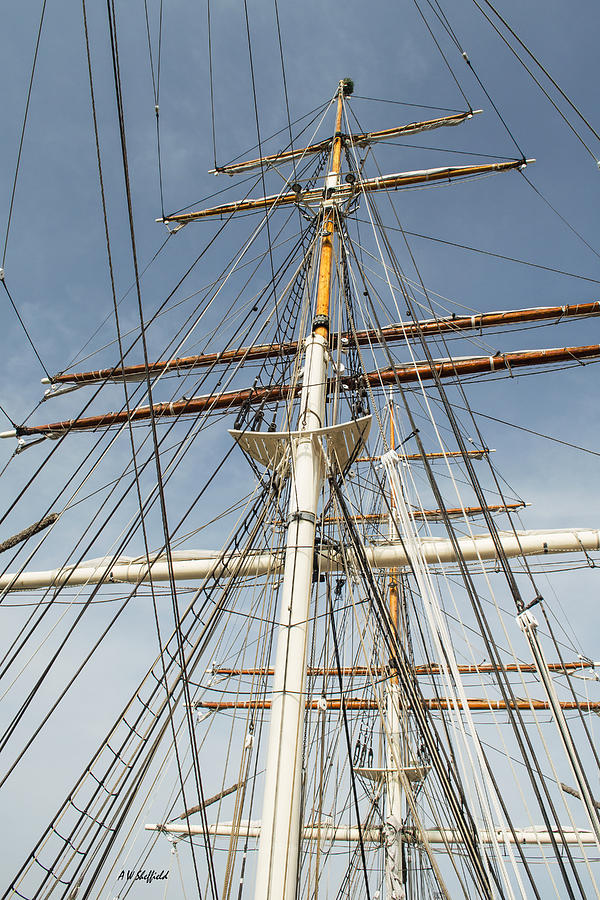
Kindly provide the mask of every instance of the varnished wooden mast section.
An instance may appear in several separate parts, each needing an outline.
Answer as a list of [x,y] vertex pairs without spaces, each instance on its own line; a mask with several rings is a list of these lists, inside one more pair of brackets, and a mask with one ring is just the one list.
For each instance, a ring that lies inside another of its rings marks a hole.
[[[536,711],[541,710],[550,710],[550,704],[546,701],[534,699],[526,699],[506,702],[502,700],[474,699],[467,699],[467,709],[479,711],[499,711],[509,709],[515,709]],[[239,700],[237,701],[202,701],[197,704],[197,708],[212,710],[258,709],[268,709],[272,706],[269,700]],[[464,703],[460,700],[450,700],[439,698],[423,698],[422,705],[426,708],[432,710],[446,710],[455,708],[462,709]],[[562,710],[596,712],[600,711],[600,701],[559,701]],[[381,703],[375,700],[369,700],[361,698],[344,698],[344,707],[349,710],[381,709]],[[339,699],[326,699],[326,710],[338,710],[342,707]],[[323,707],[321,700],[306,701],[306,708],[322,711]]]
[[[309,677],[327,676],[336,677],[339,673],[344,677],[354,677],[389,676],[392,672],[390,667],[376,665],[371,667],[365,666],[344,667],[340,669],[323,667],[307,667],[307,673]],[[491,664],[462,664],[457,666],[459,673],[466,675],[495,674],[499,672],[509,672],[528,673],[537,672],[537,667],[530,663],[509,663],[498,666]],[[211,670],[211,674],[217,676],[261,676],[274,674],[272,668],[257,667],[239,668],[216,667]],[[548,667],[552,671],[564,673],[596,668],[597,664],[589,660],[578,660],[565,662],[549,663]],[[436,664],[422,664],[413,666],[413,671],[416,676],[442,675],[444,670]]]
[[[496,174],[515,169],[519,170],[536,160],[506,160],[497,163],[435,168],[394,174],[376,178],[357,181],[351,185],[346,184],[335,187],[334,196],[337,201],[349,200],[358,193],[369,193],[382,190],[392,190],[422,184],[478,176]],[[206,209],[185,213],[177,213],[156,220],[160,222],[184,225],[199,219],[229,215],[238,212],[249,212],[277,206],[287,206],[295,204],[317,204],[321,202],[324,193],[320,189],[303,192],[290,192],[233,202]],[[342,138],[334,140],[334,155],[336,143],[341,150]]]
[[[434,460],[444,460],[452,458],[463,459],[463,452],[459,451],[447,451],[443,452],[429,452],[424,454],[427,459]],[[466,455],[475,459],[482,459],[492,452],[497,451],[487,448],[482,449],[466,451]],[[379,462],[382,458],[380,454],[379,456],[359,457],[355,460],[356,463],[373,462]],[[423,458],[421,454],[402,454],[404,460],[419,461]]]
[[[496,513],[507,512],[523,508],[530,505],[522,501],[513,503],[488,505],[484,508],[480,506],[453,507],[444,510],[438,509],[424,510],[411,508],[411,516],[418,520],[441,520],[447,516],[451,518],[472,517],[483,514],[485,510]],[[373,523],[389,521],[389,513],[350,514],[349,519],[355,522],[362,522]],[[327,524],[345,521],[341,516],[326,516],[321,519],[323,524]]]
[[[358,331],[353,336],[341,333],[342,346],[351,340],[359,345],[390,343],[431,335],[475,331],[531,322],[552,321],[559,322],[563,319],[600,316],[600,300],[587,303],[494,312],[469,316],[455,316],[401,323],[383,327],[381,331],[371,330]],[[294,356],[298,350],[298,341],[289,341],[284,343],[248,346],[214,353],[175,358],[150,363],[148,367],[150,374],[159,374],[171,369],[174,374],[190,369],[203,368],[240,361],[254,361],[285,356]],[[90,384],[108,380],[121,381],[124,377],[139,380],[146,377],[146,368],[142,363],[123,367],[117,366],[84,372],[61,373],[50,378],[41,379],[43,384]]]
[[[409,136],[441,127],[458,125],[469,119],[474,115],[482,112],[482,110],[473,110],[435,119],[412,123],[383,130],[352,135],[345,135],[343,139],[348,146],[366,147],[373,143],[398,137]],[[299,149],[288,150],[239,163],[234,163],[209,170],[209,174],[227,174],[231,176],[263,167],[287,163],[308,155],[323,152],[331,146],[331,137]]]
[[[332,203],[324,210],[323,231],[318,280],[318,288],[316,310],[316,322],[323,321],[315,329],[315,334],[319,335],[327,340],[329,335],[329,309],[333,254],[333,236],[335,229],[335,208]],[[337,190],[337,184],[339,179],[342,145],[341,129],[343,105],[341,92],[338,97],[335,132],[332,151],[331,173],[326,180],[326,194],[334,194]],[[329,184],[330,178],[333,183]]]
[[[59,435],[68,431],[81,431],[113,426],[127,422],[148,419],[153,415],[157,418],[164,418],[238,408],[245,404],[253,405],[286,400],[299,395],[301,388],[288,385],[273,385],[232,391],[177,401],[154,404],[152,410],[146,406],[135,409],[129,414],[125,411],[98,415],[34,426],[25,426],[0,433],[1,438],[34,435]],[[367,373],[363,376],[364,380],[375,389],[390,385],[432,380],[436,377],[446,378],[516,369],[530,366],[574,362],[600,358],[600,343],[584,346],[513,352],[495,356],[449,359],[434,361],[433,368],[427,362],[396,366]],[[343,387],[352,387],[352,380],[342,376],[339,380]]]

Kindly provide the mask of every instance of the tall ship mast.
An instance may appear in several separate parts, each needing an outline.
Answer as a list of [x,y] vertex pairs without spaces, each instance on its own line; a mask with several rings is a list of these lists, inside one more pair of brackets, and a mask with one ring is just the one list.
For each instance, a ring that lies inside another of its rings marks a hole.
[[[10,421],[0,436],[9,447],[0,593],[10,624],[1,659],[8,721],[0,743],[3,789],[23,791],[55,737],[69,787],[34,802],[19,856],[6,860],[5,898],[205,897],[244,900],[527,898],[600,897],[600,794],[594,720],[600,711],[592,626],[583,645],[572,636],[570,594],[555,595],[548,576],[583,569],[593,579],[600,552],[600,519],[574,524],[563,508],[553,508],[550,527],[526,527],[530,503],[502,476],[502,461],[484,437],[486,419],[596,458],[597,450],[511,422],[471,395],[486,382],[591,365],[598,361],[600,301],[591,296],[473,311],[428,288],[397,198],[414,191],[477,190],[489,175],[488,198],[536,168],[534,158],[480,156],[389,172],[378,165],[400,143],[461,130],[483,117],[481,109],[441,110],[389,127],[365,128],[354,111],[355,83],[343,77],[322,107],[278,133],[274,152],[257,126],[258,147],[225,165],[214,162],[217,190],[206,202],[157,217],[167,235],[163,248],[194,253],[151,312],[143,295],[145,266],[138,247],[117,16],[110,3],[108,22],[133,287],[119,298],[114,275],[122,248],[114,246],[94,79],[93,53],[84,2],[85,44],[111,288],[113,340],[51,374],[15,301],[8,264],[1,272],[5,291],[44,370],[42,409]],[[240,240],[201,287],[188,279],[227,226]],[[573,326],[581,340],[497,351],[495,337],[556,333]],[[159,90],[154,81],[159,164],[161,159]],[[214,228],[198,252],[197,229]],[[152,26],[145,10],[153,78]],[[567,277],[559,265],[532,266]],[[146,651],[127,656],[133,637]]]

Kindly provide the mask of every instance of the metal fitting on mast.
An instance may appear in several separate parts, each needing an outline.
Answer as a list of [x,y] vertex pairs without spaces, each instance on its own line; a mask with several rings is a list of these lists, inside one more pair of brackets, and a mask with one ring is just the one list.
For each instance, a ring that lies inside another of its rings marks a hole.
[[323,315],[316,315],[313,320],[312,325],[313,332],[320,328],[325,328],[329,333],[329,319],[328,315],[321,314]]

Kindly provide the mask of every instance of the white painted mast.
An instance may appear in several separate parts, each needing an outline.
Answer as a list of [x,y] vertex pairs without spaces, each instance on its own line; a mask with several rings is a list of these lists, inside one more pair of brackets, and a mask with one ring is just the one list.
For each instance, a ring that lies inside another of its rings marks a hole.
[[331,284],[335,223],[333,201],[328,200],[328,193],[338,185],[340,168],[342,107],[345,84],[340,82],[338,89],[336,122],[331,169],[327,177],[322,204],[323,218],[316,312],[312,333],[306,343],[304,371],[298,430],[291,442],[290,496],[287,539],[278,636],[272,690],[272,702],[255,891],[255,900],[295,900],[297,893],[299,859],[302,829],[302,780],[307,640],[313,575],[316,516],[324,471],[321,437],[314,434],[324,428],[328,367],[329,296]]

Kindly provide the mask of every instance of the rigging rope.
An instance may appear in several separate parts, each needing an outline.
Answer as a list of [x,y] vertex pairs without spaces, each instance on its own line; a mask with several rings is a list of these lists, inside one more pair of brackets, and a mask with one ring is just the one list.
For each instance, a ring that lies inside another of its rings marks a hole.
[[428,32],[443,60],[451,76],[463,98],[468,107],[469,111],[472,111],[472,106],[465,93],[456,75],[449,62],[431,28],[417,0],[412,0]]
[[600,254],[583,236],[550,202],[534,184],[528,177],[522,169],[521,174],[524,179],[532,189],[543,201],[560,219],[598,258],[600,258]]
[[[472,1],[496,33],[510,50],[545,96],[575,136],[592,157],[600,167],[600,161],[569,120],[522,59],[499,29],[485,12],[477,0]],[[563,98],[597,139],[600,140],[600,135],[592,126],[552,77],[548,71],[532,53],[513,30],[506,21],[488,0],[483,0],[493,12],[549,80]]]
[[[385,230],[400,232],[408,236],[420,238],[430,241],[467,250],[489,256],[539,269],[598,284],[600,284],[600,279],[585,276],[556,268],[509,256],[478,248],[452,241],[434,237],[426,234],[418,233],[388,225]],[[369,220],[359,219],[357,217],[356,221],[366,224],[370,224]]]
[[[431,0],[427,0],[428,4],[438,18],[456,46],[465,62],[471,71],[475,78],[495,112],[517,150],[521,159],[525,160],[525,155],[521,149],[517,140],[482,81],[478,74],[474,68],[467,53],[459,42],[454,31],[450,26],[446,15],[442,12],[439,0],[436,0],[436,5],[442,13],[442,19],[432,7]],[[413,0],[418,9],[417,0]],[[421,14],[425,22],[425,17]],[[447,64],[450,69],[449,63]]]
[[207,31],[208,51],[209,73],[209,89],[211,116],[211,128],[214,168],[218,169],[217,159],[216,140],[215,112],[214,95],[213,63],[212,40],[211,0],[207,0]]
[[29,343],[47,378],[51,381],[51,377],[39,353],[19,312],[6,283],[6,279],[3,271],[0,269],[0,280],[9,299],[11,305],[21,325]]
[[463,112],[463,110],[433,106],[389,99],[375,98],[358,95],[355,92],[352,96],[354,100],[359,99],[374,102],[378,102],[391,104],[418,108],[451,113],[458,113]]
[[22,153],[25,135],[37,61],[45,15],[47,0],[43,0],[42,6],[36,39],[33,59],[27,94],[23,121],[19,143],[16,166],[11,191],[5,236],[2,257],[2,263],[0,268],[4,269],[6,260],[6,255],[15,197]]

